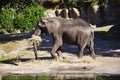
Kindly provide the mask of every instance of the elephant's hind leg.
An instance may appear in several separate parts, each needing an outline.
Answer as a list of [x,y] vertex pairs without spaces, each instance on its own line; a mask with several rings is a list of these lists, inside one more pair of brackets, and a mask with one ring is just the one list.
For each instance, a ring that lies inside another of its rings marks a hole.
[[78,49],[79,47],[79,58],[82,58],[83,57],[83,53],[87,43],[88,39],[88,37],[86,36],[82,36],[79,40]]
[[90,41],[89,50],[91,54],[91,56],[94,60],[96,57],[94,50],[94,44],[93,40]]
[[57,52],[59,59],[62,59],[62,47],[60,46],[57,51]]

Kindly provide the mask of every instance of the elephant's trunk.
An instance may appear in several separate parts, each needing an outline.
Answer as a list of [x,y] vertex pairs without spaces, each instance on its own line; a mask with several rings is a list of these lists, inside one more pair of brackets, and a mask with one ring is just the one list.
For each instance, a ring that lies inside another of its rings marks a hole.
[[33,46],[35,57],[36,61],[38,59],[37,50],[37,46],[42,40],[40,36],[38,35],[41,35],[41,31],[37,23],[37,26],[36,26],[34,35],[32,35]]
[[38,59],[37,52],[37,46],[41,41],[42,43],[42,40],[40,36],[32,35],[33,48],[34,49],[35,59]]
[[37,47],[40,42],[42,42],[42,41],[41,37],[36,35],[32,35],[32,38],[31,39],[33,43],[33,48],[34,52],[36,61],[38,59],[37,52]]
[[37,50],[37,42],[34,41],[33,43],[33,47],[35,56],[36,61],[38,59]]

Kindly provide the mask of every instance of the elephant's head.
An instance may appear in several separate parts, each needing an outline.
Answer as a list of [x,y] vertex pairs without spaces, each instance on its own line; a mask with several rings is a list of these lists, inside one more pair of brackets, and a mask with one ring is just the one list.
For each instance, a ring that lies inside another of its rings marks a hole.
[[39,20],[37,24],[35,29],[35,33],[34,34],[38,36],[42,34],[42,33],[49,34],[53,33],[54,32],[58,29],[59,25],[59,23],[56,19],[52,18],[47,19],[49,18],[44,18],[40,20]]

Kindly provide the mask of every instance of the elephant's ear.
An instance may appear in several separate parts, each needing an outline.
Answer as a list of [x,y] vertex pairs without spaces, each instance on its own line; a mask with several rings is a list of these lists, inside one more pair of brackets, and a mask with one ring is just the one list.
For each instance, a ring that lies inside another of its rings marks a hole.
[[39,26],[41,27],[45,27],[47,22],[49,21],[46,19],[41,19],[38,23]]
[[47,34],[50,34],[54,32],[53,30],[55,29],[53,28],[54,24],[53,22],[55,22],[51,19],[42,19],[42,22],[44,26],[46,29]]

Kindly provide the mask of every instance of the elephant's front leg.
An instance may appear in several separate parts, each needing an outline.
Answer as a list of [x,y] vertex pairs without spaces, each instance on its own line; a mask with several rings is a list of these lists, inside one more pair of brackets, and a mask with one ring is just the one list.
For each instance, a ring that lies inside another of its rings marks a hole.
[[56,52],[59,47],[57,44],[54,44],[54,45],[51,51],[51,56],[55,59],[57,59],[58,55],[57,56]]
[[62,47],[60,46],[57,51],[57,52],[59,59],[62,59]]
[[51,56],[56,59],[57,59],[58,55],[57,53],[56,55],[57,50],[59,49],[62,44],[62,39],[60,38],[58,39],[56,39],[52,49],[51,52]]

